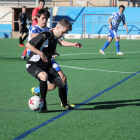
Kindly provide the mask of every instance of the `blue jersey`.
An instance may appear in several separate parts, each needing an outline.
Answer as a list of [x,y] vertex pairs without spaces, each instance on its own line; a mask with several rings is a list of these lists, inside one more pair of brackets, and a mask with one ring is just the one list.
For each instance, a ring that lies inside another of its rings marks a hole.
[[[49,27],[45,27],[43,28],[38,25],[34,25],[36,26],[32,26],[29,31],[29,34],[28,41],[32,40],[31,39],[31,34],[34,33],[36,34],[50,30],[50,28]],[[53,67],[57,72],[61,70],[61,69],[57,62],[52,58],[51,61],[52,59],[52,65]],[[29,49],[27,49],[28,57],[31,52]]]
[[119,25],[121,21],[124,23],[125,23],[125,18],[124,14],[120,14],[119,12],[114,12],[111,17],[112,21],[111,19],[112,30],[116,31],[117,32]]

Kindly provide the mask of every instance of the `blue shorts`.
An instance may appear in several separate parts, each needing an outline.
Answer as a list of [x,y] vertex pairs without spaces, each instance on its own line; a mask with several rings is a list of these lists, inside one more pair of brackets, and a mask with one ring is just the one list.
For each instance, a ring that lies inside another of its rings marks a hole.
[[117,34],[117,32],[115,30],[109,29],[108,37],[109,36],[112,38],[118,37]]

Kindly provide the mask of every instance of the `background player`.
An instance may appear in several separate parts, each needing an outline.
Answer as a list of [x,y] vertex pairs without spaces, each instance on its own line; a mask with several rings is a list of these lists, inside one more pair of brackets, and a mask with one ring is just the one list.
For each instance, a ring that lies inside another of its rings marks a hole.
[[122,5],[120,5],[119,8],[119,12],[117,12],[113,13],[111,17],[109,19],[109,30],[108,37],[108,41],[106,41],[102,49],[99,50],[100,53],[104,55],[105,55],[104,51],[109,45],[112,41],[114,38],[116,41],[116,45],[115,43],[117,51],[117,55],[124,55],[124,53],[120,52],[120,48],[119,39],[117,35],[117,31],[120,23],[122,20],[124,27],[125,27],[127,32],[128,32],[128,29],[126,24],[125,23],[125,17],[123,13],[125,9],[126,8]]
[[[28,36],[28,30],[26,26],[27,25],[26,18],[27,20],[26,15],[26,6],[23,6],[22,8],[22,12],[20,13],[18,18],[19,30],[20,34],[19,41],[19,47],[24,47],[25,45],[24,46],[23,42]],[[23,37],[25,38],[22,38],[24,33],[25,33],[27,34]]]

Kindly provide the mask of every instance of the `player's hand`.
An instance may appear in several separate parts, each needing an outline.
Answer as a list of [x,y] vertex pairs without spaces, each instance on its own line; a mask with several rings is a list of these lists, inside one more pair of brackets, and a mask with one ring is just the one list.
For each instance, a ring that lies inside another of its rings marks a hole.
[[82,49],[82,44],[81,44],[77,42],[73,45],[76,47]]
[[54,58],[58,57],[59,55],[60,57],[59,53],[55,52],[54,52],[52,56]]
[[129,31],[127,27],[126,31],[128,32]]
[[47,63],[48,62],[48,58],[43,52],[40,56],[43,61],[43,62]]
[[109,29],[112,29],[112,26],[109,26]]

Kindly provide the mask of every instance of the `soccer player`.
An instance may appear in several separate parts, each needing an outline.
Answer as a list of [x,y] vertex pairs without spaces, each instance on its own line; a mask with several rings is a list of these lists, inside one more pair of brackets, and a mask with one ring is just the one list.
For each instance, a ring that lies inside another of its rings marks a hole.
[[[24,46],[23,42],[28,36],[28,30],[26,26],[27,25],[26,18],[26,6],[23,6],[22,8],[22,12],[20,13],[18,18],[19,30],[20,34],[19,41],[19,47],[24,47],[25,45]],[[24,33],[26,33],[26,36],[25,34],[24,38],[22,38]]]
[[[29,41],[33,38],[39,34],[37,33],[41,33],[41,32],[50,30],[50,28],[46,27],[46,22],[50,16],[50,12],[48,10],[42,9],[38,11],[37,18],[38,24],[36,26],[32,26],[29,31],[29,36],[28,41]],[[60,67],[54,59],[52,57],[51,61],[52,59],[52,64],[53,68],[57,71],[61,78],[67,91],[68,91],[66,76],[63,73]],[[68,46],[81,47],[79,46],[80,44],[76,42],[77,43],[73,43],[65,41],[58,39],[58,43],[62,46]],[[38,96],[40,92],[40,88],[38,87],[35,88],[35,87],[31,89],[33,95],[37,95]],[[56,86],[55,85],[50,83],[51,82],[46,83],[48,84],[48,90],[52,90],[55,89]],[[28,55],[32,52],[28,49],[28,52],[27,50]],[[73,107],[76,105],[73,104],[69,104]],[[61,105],[62,107],[62,104]]]
[[105,55],[105,52],[104,51],[109,45],[112,41],[114,38],[116,41],[116,45],[115,43],[117,51],[117,55],[123,55],[125,54],[120,51],[120,45],[119,41],[120,41],[117,35],[117,31],[120,23],[122,20],[124,27],[125,27],[127,32],[128,32],[128,29],[126,24],[125,23],[125,17],[123,13],[125,9],[125,6],[124,5],[120,5],[119,8],[119,12],[116,12],[112,14],[112,15],[109,19],[109,30],[108,37],[108,41],[106,41],[102,49],[99,50],[99,52],[103,55]]
[[[33,20],[32,25],[32,26],[37,25],[37,14],[39,10],[44,8],[45,2],[44,0],[39,0],[39,4],[38,7],[34,8],[32,12],[32,22]],[[24,60],[26,60],[27,49],[26,47],[24,51],[21,55],[21,58]]]
[[37,22],[37,14],[39,10],[44,8],[45,2],[44,0],[39,0],[39,6],[33,9],[32,14],[32,19],[33,23],[32,21],[32,26],[39,24]]
[[[55,53],[56,48],[58,40],[59,39],[67,33],[67,32],[72,30],[72,27],[69,21],[63,19],[59,21],[58,22],[55,28],[49,31],[43,32],[39,34],[31,40],[28,43],[27,41],[26,47],[30,49],[31,51],[31,52],[26,65],[27,71],[33,76],[38,79],[39,79],[40,83],[40,91],[41,97],[43,100],[44,104],[41,110],[41,112],[47,112],[46,102],[47,86],[47,80],[51,81],[50,82],[55,84],[59,89],[59,96],[61,100],[64,110],[73,109],[68,103],[67,100],[66,88],[65,88],[61,78],[60,78],[58,74],[52,66],[51,58]],[[81,46],[76,46],[79,48],[81,48]]]

